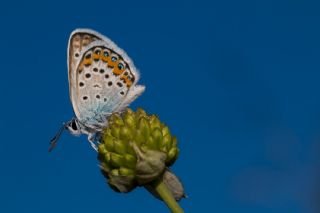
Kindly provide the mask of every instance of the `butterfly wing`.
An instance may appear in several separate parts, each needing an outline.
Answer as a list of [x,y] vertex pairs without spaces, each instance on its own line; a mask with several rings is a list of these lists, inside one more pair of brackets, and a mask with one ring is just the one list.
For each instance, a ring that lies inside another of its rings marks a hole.
[[85,29],[78,29],[71,34],[69,41],[68,55],[69,77],[69,81],[70,95],[74,111],[79,121],[87,127],[98,129],[104,127],[107,123],[105,118],[113,112],[120,112],[137,97],[144,91],[144,86],[140,86],[136,85],[139,78],[139,73],[131,60],[123,50],[118,47],[108,38],[94,31]]

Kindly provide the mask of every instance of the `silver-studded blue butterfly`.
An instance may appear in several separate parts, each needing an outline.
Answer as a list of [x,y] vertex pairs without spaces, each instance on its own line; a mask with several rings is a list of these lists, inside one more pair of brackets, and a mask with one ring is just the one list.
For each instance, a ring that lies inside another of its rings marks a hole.
[[68,69],[69,91],[72,104],[75,114],[75,118],[65,123],[51,141],[51,146],[49,152],[53,149],[64,129],[68,130],[74,135],[87,134],[92,147],[96,150],[98,149],[94,143],[102,129],[107,126],[107,118],[114,112],[121,112],[145,90],[145,87],[141,85],[136,85],[139,79],[139,73],[132,61],[123,50],[108,38],[95,31],[88,29],[77,29],[70,34],[68,46]]

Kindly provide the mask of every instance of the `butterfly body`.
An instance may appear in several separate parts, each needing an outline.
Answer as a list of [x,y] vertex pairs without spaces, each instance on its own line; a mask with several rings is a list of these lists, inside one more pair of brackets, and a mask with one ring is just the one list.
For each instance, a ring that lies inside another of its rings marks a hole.
[[[86,29],[77,29],[71,33],[68,45],[68,69],[69,91],[72,104],[76,117],[64,125],[73,135],[85,134],[89,134],[89,141],[93,142],[95,134],[101,132],[102,129],[107,126],[107,117],[114,112],[121,112],[135,99],[144,91],[145,87],[136,84],[139,79],[139,73],[131,60],[126,53],[108,38],[92,30]],[[56,143],[62,131],[59,132],[53,140]]]

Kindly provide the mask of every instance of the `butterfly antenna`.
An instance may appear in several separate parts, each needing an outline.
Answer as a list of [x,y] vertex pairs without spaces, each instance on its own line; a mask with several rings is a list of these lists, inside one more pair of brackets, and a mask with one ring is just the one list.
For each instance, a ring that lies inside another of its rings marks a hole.
[[63,123],[62,127],[59,129],[55,136],[51,139],[50,144],[49,150],[47,151],[51,152],[55,147],[62,133],[67,127],[68,123]]

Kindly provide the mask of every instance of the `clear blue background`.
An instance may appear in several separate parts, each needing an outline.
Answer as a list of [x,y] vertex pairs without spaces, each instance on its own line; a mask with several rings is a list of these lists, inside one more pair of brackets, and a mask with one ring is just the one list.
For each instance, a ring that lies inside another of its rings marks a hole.
[[308,213],[320,211],[320,93],[320,27],[320,5],[314,1],[237,1],[233,0],[221,1],[92,1],[8,1],[0,1],[1,47],[0,51],[1,71],[0,85],[1,109],[0,129],[1,133],[0,150],[0,212],[10,213],[15,212],[130,212],[168,212],[165,205],[140,188],[128,194],[117,194],[108,187],[99,171],[96,155],[84,137],[77,138],[65,133],[53,154],[47,152],[49,141],[61,124],[73,116],[68,90],[66,58],[67,41],[71,31],[80,27],[92,28],[108,36],[127,52],[141,71],[141,83],[146,85],[146,92],[132,104],[132,109],[141,106],[150,113],[155,113],[171,127],[171,131],[178,137],[181,154],[173,169],[182,180],[189,198],[180,202],[186,212],[233,212],[256,213],[273,212]]

